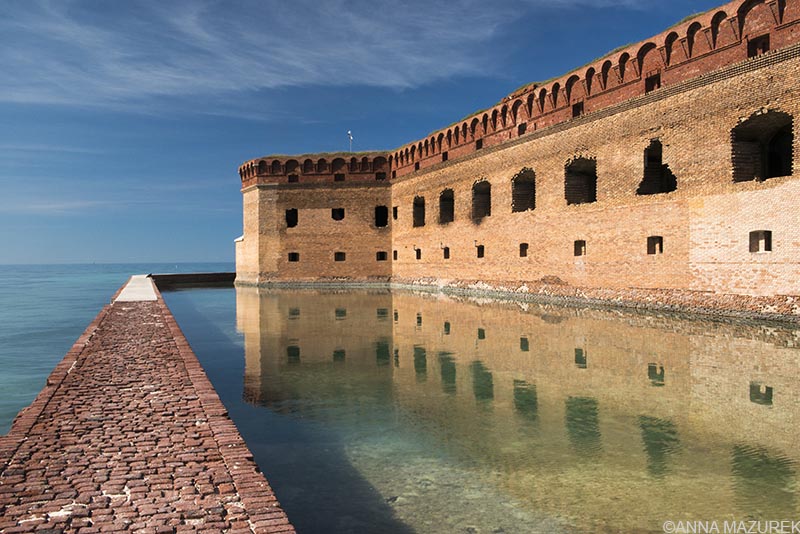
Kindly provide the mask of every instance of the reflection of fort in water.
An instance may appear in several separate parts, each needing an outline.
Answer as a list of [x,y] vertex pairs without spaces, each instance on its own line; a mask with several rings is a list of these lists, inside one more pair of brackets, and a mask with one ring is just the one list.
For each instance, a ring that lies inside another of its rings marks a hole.
[[[291,400],[307,396],[330,402],[374,402],[388,398],[418,419],[450,452],[487,463],[494,472],[507,475],[496,481],[514,495],[534,502],[540,509],[570,513],[583,508],[630,525],[664,518],[788,518],[796,515],[798,505],[794,489],[798,459],[800,390],[798,383],[800,331],[781,327],[686,321],[670,317],[619,312],[504,303],[459,301],[449,297],[392,292],[361,293],[287,292],[239,288],[237,292],[237,325],[246,337],[245,397],[278,411],[303,410]],[[293,366],[330,372],[340,365],[366,370],[370,387],[346,393],[320,390],[320,380],[291,371]],[[324,418],[324,413],[312,410],[305,416]]]

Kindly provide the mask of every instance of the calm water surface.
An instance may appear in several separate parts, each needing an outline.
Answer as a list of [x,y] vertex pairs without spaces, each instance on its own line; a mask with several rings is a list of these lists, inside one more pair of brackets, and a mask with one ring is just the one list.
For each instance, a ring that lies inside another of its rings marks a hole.
[[535,306],[398,293],[218,290],[175,291],[164,296],[293,523],[301,533],[358,532],[468,533],[661,532],[664,520],[799,519],[797,484],[800,400],[800,331],[778,326],[720,324],[622,312]]
[[105,304],[109,303],[116,290],[133,274],[187,272],[234,271],[233,263],[208,263],[156,264],[0,265],[0,434],[7,433],[16,414],[23,408],[30,404],[45,384],[46,378]]

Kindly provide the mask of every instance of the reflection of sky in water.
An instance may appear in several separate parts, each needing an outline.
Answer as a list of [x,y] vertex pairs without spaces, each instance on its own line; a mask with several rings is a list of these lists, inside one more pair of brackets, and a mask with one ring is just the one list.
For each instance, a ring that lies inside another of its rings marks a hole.
[[[773,325],[732,325],[610,311],[515,305],[486,301],[478,303],[404,293],[333,293],[244,290],[224,293],[198,290],[168,294],[164,296],[293,522],[301,532],[537,532],[658,531],[664,520],[715,519],[781,519],[797,516],[795,445],[800,437],[798,332]],[[244,337],[232,342],[228,334],[235,325]]]

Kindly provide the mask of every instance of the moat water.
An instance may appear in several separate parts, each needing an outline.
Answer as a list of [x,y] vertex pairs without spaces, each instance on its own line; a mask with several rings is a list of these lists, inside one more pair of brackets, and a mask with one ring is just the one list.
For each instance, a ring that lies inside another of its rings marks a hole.
[[745,325],[683,320],[669,316],[415,295],[403,292],[331,292],[201,289],[165,293],[165,299],[299,533],[460,533],[661,532],[664,521],[728,521],[800,519],[797,482],[800,456],[800,330],[774,325]]

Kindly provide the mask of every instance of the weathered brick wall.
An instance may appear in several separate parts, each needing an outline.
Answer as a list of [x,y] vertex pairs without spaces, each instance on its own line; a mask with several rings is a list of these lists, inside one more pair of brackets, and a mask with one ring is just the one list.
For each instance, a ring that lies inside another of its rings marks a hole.
[[[461,279],[494,282],[533,281],[555,277],[571,285],[590,287],[692,288],[697,290],[755,294],[797,293],[798,261],[793,252],[799,235],[793,220],[797,195],[796,175],[736,183],[732,182],[731,131],[740,121],[765,108],[797,116],[800,104],[793,81],[800,71],[800,61],[795,58],[705,85],[592,121],[546,135],[495,148],[426,172],[422,171],[394,181],[392,196],[399,215],[393,231],[394,250],[399,251],[393,274],[398,279]],[[565,164],[576,156],[597,160],[597,202],[565,205]],[[663,160],[677,179],[677,191],[653,195],[635,194],[644,176],[645,150],[653,138],[663,143]],[[536,209],[512,214],[511,179],[524,167],[536,172]],[[471,220],[473,183],[487,179],[492,185],[492,214],[478,223]],[[455,222],[437,225],[439,194],[447,188],[455,192]],[[770,229],[774,237],[772,253],[749,253],[749,231]],[[426,198],[426,226],[412,227],[412,201],[420,195]],[[647,237],[663,237],[663,254],[647,254]],[[575,240],[586,240],[586,256],[574,256]],[[529,243],[527,258],[519,257],[519,243]],[[484,245],[484,258],[477,258],[477,245]],[[444,259],[442,247],[450,247],[450,259]],[[421,260],[417,260],[415,249],[421,249]]]
[[[561,283],[584,288],[650,288],[753,295],[799,294],[800,263],[793,254],[799,237],[794,218],[798,184],[797,116],[800,104],[794,81],[800,73],[800,0],[731,3],[687,20],[648,41],[617,51],[588,68],[542,86],[524,87],[490,110],[390,154],[328,154],[266,157],[248,162],[240,168],[244,195],[244,239],[237,243],[237,282],[388,279],[400,282],[443,283],[475,280],[508,287]],[[525,168],[535,172],[535,209],[512,212],[512,178]],[[779,135],[789,136],[789,154],[777,155],[791,162],[791,171],[775,173],[762,180],[775,154],[763,148]],[[440,224],[440,193],[453,190],[454,221]],[[750,252],[750,232],[770,231],[771,251]],[[491,185],[491,202],[473,200],[476,181]],[[425,198],[425,225],[414,225],[414,198]],[[376,228],[374,207],[389,207],[389,226]],[[298,209],[298,226],[287,228],[286,209]],[[596,183],[581,183],[592,164],[596,170]],[[332,221],[330,209],[344,207],[345,219]],[[565,177],[565,166],[581,158],[569,181]],[[491,213],[478,221],[472,219],[477,205]],[[573,104],[580,103],[583,111],[573,119]],[[346,261],[334,261],[334,252],[345,252]],[[289,262],[289,253],[299,254],[299,261]],[[756,45],[769,47],[767,54],[755,50]],[[376,261],[386,251],[387,261]]]

